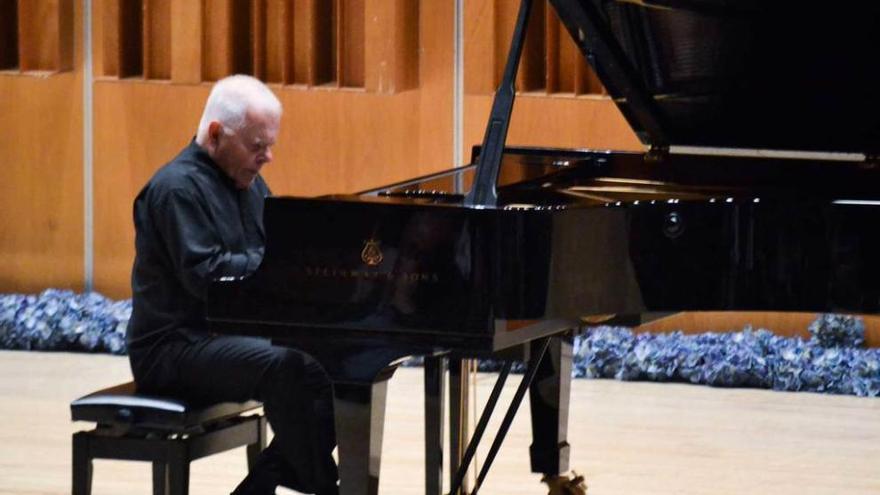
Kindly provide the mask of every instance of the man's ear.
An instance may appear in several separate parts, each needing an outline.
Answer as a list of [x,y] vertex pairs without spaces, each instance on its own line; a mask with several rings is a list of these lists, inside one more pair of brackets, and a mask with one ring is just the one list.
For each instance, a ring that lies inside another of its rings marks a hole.
[[216,121],[209,122],[208,133],[208,141],[210,146],[215,147],[218,145],[218,141],[220,136],[223,132],[223,128],[221,123]]

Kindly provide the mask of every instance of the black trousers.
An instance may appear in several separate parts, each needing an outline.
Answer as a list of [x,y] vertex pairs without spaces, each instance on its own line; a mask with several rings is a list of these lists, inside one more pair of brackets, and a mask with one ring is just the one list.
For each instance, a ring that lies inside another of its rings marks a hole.
[[266,339],[234,336],[205,336],[166,342],[144,351],[133,349],[129,353],[135,380],[140,390],[174,396],[187,400],[212,402],[256,399],[263,402],[264,410],[275,436],[254,470],[238,489],[242,493],[274,493],[274,485],[280,484],[305,493],[334,493],[338,474],[332,454],[335,444],[332,385],[319,363],[308,355],[294,349],[273,345]]

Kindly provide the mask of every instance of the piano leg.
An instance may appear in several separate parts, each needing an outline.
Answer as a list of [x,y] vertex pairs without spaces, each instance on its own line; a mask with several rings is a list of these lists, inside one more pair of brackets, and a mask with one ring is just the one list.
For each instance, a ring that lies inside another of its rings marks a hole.
[[[470,360],[458,358],[449,358],[448,368],[449,372],[449,401],[450,455],[450,486],[452,486],[470,437],[468,423],[469,374]],[[457,495],[469,493],[469,481],[466,476],[462,481],[460,494],[450,494]]]
[[425,422],[425,495],[441,495],[443,480],[443,444],[444,440],[443,409],[445,402],[445,394],[444,379],[448,360],[444,357],[426,357],[424,363]]
[[[567,441],[567,430],[571,380],[572,336],[558,336],[551,339],[547,355],[542,361],[529,391],[533,442],[530,448],[531,471],[548,475],[557,475],[569,470],[569,445]],[[530,355],[535,355],[535,343],[533,342]],[[533,365],[531,358],[528,366]]]
[[335,420],[339,461],[340,495],[376,495],[378,490],[381,453],[386,399],[387,381],[392,373],[382,373],[376,381],[371,383],[334,383],[334,394]]

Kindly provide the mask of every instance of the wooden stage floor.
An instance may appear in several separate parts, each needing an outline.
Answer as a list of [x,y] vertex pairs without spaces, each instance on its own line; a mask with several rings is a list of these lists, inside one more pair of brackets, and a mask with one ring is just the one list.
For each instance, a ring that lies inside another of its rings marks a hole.
[[[590,494],[772,495],[880,494],[880,401],[875,399],[663,384],[629,383],[601,380],[574,380],[569,432],[573,468],[586,476]],[[0,351],[0,494],[70,494],[70,434],[88,425],[69,422],[68,401],[95,389],[130,379],[126,358],[99,355]],[[388,495],[423,493],[422,408],[422,369],[400,369],[390,383],[380,492]],[[481,493],[510,495],[546,493],[528,469],[529,428],[527,410],[521,411]],[[191,494],[228,494],[246,470],[243,449],[194,462],[192,469]],[[94,495],[150,495],[150,470],[148,464],[113,461],[96,461]],[[494,375],[478,375],[478,397],[485,399],[494,380]],[[500,405],[505,406],[519,376],[512,377]]]

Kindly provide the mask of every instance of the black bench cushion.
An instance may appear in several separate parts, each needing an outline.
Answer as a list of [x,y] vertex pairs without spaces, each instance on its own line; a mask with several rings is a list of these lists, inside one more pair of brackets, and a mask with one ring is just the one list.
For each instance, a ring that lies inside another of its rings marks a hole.
[[129,382],[92,393],[75,400],[71,404],[71,413],[73,421],[87,421],[102,424],[127,424],[141,427],[168,430],[186,430],[194,427],[237,416],[263,406],[259,401],[249,401],[240,403],[228,402],[209,404],[197,404],[169,397],[137,394],[134,382]]

